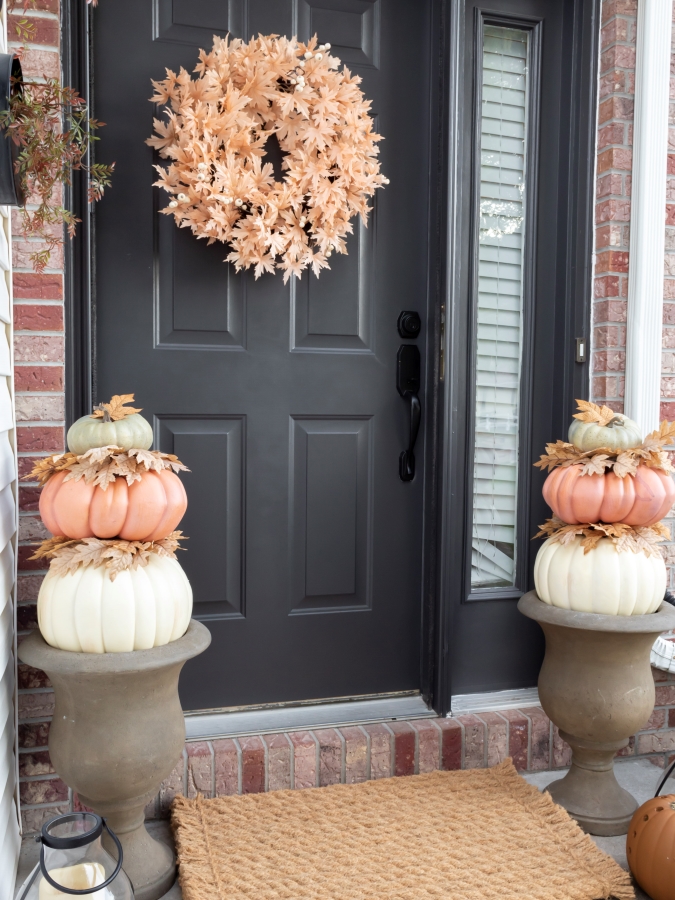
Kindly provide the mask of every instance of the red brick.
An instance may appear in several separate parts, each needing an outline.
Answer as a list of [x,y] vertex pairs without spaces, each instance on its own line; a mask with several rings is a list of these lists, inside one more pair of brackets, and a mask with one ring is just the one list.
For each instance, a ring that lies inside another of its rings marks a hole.
[[657,685],[655,689],[656,693],[656,697],[655,706],[675,706],[675,685]]
[[668,712],[668,727],[673,728],[675,728],[675,709],[670,709]]
[[20,574],[17,580],[17,598],[19,602],[33,601],[37,601],[40,586],[44,577],[43,575],[26,575]]
[[473,715],[463,715],[457,717],[464,729],[464,747],[463,768],[467,769],[474,768],[481,768],[485,766],[485,725],[480,719]]
[[50,722],[40,722],[38,723],[25,723],[19,724],[18,731],[19,747],[29,749],[47,746],[50,726]]
[[364,782],[370,777],[367,768],[367,748],[368,742],[365,734],[358,726],[340,728],[340,733],[344,741],[345,757],[345,773],[344,780],[346,784],[352,784]]
[[[51,78],[59,78],[60,74],[60,60],[58,50],[53,49],[46,47],[41,48],[33,47],[25,47],[21,58],[23,77],[24,79],[41,77],[46,79]],[[20,233],[20,230],[14,233]]]
[[39,451],[62,452],[64,448],[65,436],[63,426],[34,426],[17,427],[17,443],[19,452],[34,452]]
[[594,348],[608,348],[625,347],[626,341],[626,330],[624,326],[601,325],[594,328],[593,335]]
[[18,363],[43,363],[48,362],[63,363],[65,350],[63,335],[43,335],[21,334],[14,337],[14,344],[15,358]]
[[[12,243],[12,263],[15,269],[20,269],[31,270],[33,265],[32,259],[34,255],[48,249],[47,243],[43,241],[30,241],[14,240]],[[64,266],[64,257],[63,244],[60,244],[50,250],[48,259],[47,268],[54,270],[63,270]],[[28,202],[30,203],[33,198],[29,197]]]
[[[622,245],[623,225],[619,222],[611,222],[596,227],[595,236],[596,250],[599,250],[610,247],[618,247]],[[594,280],[595,284],[594,296],[619,296],[618,292],[620,281],[618,277],[614,279],[616,286],[616,292],[607,293],[607,291],[601,294],[597,283],[611,276],[600,276]]]
[[50,366],[24,365],[16,365],[15,370],[15,390],[20,391],[64,391],[64,370],[62,365]]
[[596,255],[596,271],[598,274],[605,273],[628,273],[629,263],[629,255],[627,251],[621,250],[604,250]]
[[662,421],[665,419],[672,421],[675,417],[675,403],[663,403],[663,401],[660,405],[660,420]]
[[621,350],[602,350],[594,352],[593,370],[597,372],[619,372],[623,373],[625,370],[625,351]]
[[71,811],[68,803],[65,804],[44,806],[35,808],[25,807],[21,809],[21,816],[23,832],[24,836],[38,832],[46,822],[58,815],[65,814]]
[[457,720],[451,719],[439,719],[438,724],[442,731],[441,748],[441,762],[443,770],[452,770],[461,769],[462,761],[463,730],[461,725]]
[[220,739],[212,742],[214,754],[215,782],[216,796],[234,795],[239,793],[239,753],[235,742],[230,739]]
[[37,511],[39,507],[39,499],[41,491],[41,487],[27,486],[23,485],[19,487],[19,507],[21,511]]
[[291,789],[291,746],[285,734],[270,734],[263,736],[267,749],[268,790],[272,791],[276,790]]
[[392,776],[392,755],[391,750],[392,736],[385,726],[381,724],[373,724],[363,726],[370,739],[370,779],[388,778]]
[[57,778],[20,783],[20,799],[23,804],[32,804],[53,803],[68,800],[68,787],[61,779]]
[[651,731],[663,728],[666,722],[666,709],[654,709],[649,719],[641,729],[638,730],[643,731]]
[[43,331],[63,331],[63,306],[57,305],[15,304],[14,309],[14,328],[18,330]]
[[417,733],[418,750],[417,755],[417,771],[422,774],[437,770],[441,767],[441,733],[434,720],[428,719],[422,719],[410,723]]
[[612,94],[625,91],[626,87],[626,73],[619,69],[615,69],[601,74],[599,81],[599,97],[602,98]]
[[628,171],[632,171],[632,150],[624,148],[609,148],[599,153],[597,159],[597,167],[598,173],[602,173],[612,169],[616,169]]
[[37,775],[43,775],[54,774],[55,771],[51,763],[49,752],[45,750],[31,753],[20,753],[18,758],[19,772],[20,777],[33,777]]
[[336,729],[318,729],[314,733],[319,745],[320,761],[319,784],[323,786],[340,783],[342,779],[342,765],[343,743]]
[[610,145],[621,145],[625,144],[625,127],[624,123],[616,122],[612,122],[599,129],[597,135],[597,144],[599,151]]
[[501,715],[509,721],[509,753],[517,770],[522,771],[527,770],[528,766],[529,720],[523,713],[518,710],[506,710],[501,712]]
[[262,741],[258,735],[239,739],[242,755],[242,794],[265,792],[265,749]]
[[635,68],[635,48],[616,43],[601,54],[601,71],[606,71],[611,68]]
[[208,742],[202,741],[200,742],[190,742],[186,743],[187,759],[187,796],[193,798],[200,794],[206,797],[213,796],[212,779],[213,771],[211,750]]
[[612,299],[593,304],[593,317],[596,322],[626,322],[626,305],[623,300],[613,299],[620,297],[619,288],[622,279],[617,275],[602,275],[594,281],[594,296],[603,298],[608,297]]
[[667,161],[667,175],[675,175],[675,154],[668,154]]
[[394,765],[394,772],[395,776],[403,776],[415,774],[415,756],[416,732],[407,722],[393,722],[388,724],[394,735],[394,756],[395,760]]
[[20,545],[18,548],[18,569],[22,571],[42,571],[48,568],[48,561],[41,559],[29,559],[35,553],[36,547],[29,545]]
[[635,755],[635,747],[636,743],[635,736],[631,736],[628,741],[627,745],[619,750],[617,753],[617,757],[630,757]]
[[63,277],[59,274],[43,274],[14,272],[13,277],[13,291],[15,299],[58,300],[63,300]]
[[315,787],[317,783],[317,743],[311,732],[293,732],[288,735],[294,750],[294,788],[301,789]]
[[51,683],[46,673],[27,665],[19,663],[18,668],[18,678],[17,680],[18,688],[28,690],[39,688],[52,687]]
[[[53,46],[59,46],[59,21],[54,19],[33,17],[26,15],[10,14],[8,18],[8,41],[16,40],[32,44],[43,44]],[[18,24],[27,22],[34,27],[28,39],[16,29]]]
[[[595,220],[596,224],[608,222],[619,222],[624,223],[630,221],[630,217],[631,203],[629,199],[624,199],[610,198],[596,203],[595,212]],[[622,176],[615,174],[605,177],[610,177],[614,180],[622,178]],[[604,270],[598,270],[596,265],[596,271],[606,271]]]
[[507,758],[508,754],[508,740],[507,735],[508,729],[507,722],[500,714],[493,712],[482,713],[478,716],[485,724],[487,732],[487,763],[489,767],[497,764]]
[[655,753],[675,750],[675,730],[661,731],[638,735],[637,744],[637,754]]
[[30,542],[47,540],[52,535],[47,530],[39,516],[21,516],[19,520],[19,541],[26,541]]

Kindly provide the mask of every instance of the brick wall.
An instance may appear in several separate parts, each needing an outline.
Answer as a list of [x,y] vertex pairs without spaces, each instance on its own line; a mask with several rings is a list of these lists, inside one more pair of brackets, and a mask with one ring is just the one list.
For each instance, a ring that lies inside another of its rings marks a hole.
[[[492,764],[510,754],[521,771],[564,767],[570,752],[542,711],[536,708],[439,720],[393,723],[187,744],[185,754],[151,806],[150,815],[163,815],[176,791],[209,795],[304,787],[428,771],[434,768],[469,768]],[[622,411],[628,261],[636,0],[603,0],[596,220],[596,269],[593,311],[592,396]],[[30,470],[33,458],[64,450],[64,396],[63,259],[56,252],[45,275],[34,275],[26,259],[33,248],[21,236],[18,217],[15,212],[13,253],[17,414],[20,475]],[[51,767],[48,745],[49,723],[53,710],[53,693],[44,673],[19,665],[20,785],[24,826],[30,832],[58,812],[77,808],[79,803]],[[20,491],[19,639],[36,626],[35,602],[44,570],[29,561],[29,542],[47,536],[37,514],[38,486],[23,482]],[[59,0],[38,0],[26,14],[21,3],[10,15],[10,39],[13,19],[27,15],[37,26],[34,41],[27,46],[23,60],[24,73],[28,78],[59,77]],[[657,672],[657,709],[646,727],[625,752],[647,757],[661,766],[675,749],[675,680]],[[663,415],[675,419],[667,400],[675,401],[675,304],[665,304]],[[667,227],[666,298],[675,302],[675,227]],[[675,225],[675,138],[670,140],[668,224]]]

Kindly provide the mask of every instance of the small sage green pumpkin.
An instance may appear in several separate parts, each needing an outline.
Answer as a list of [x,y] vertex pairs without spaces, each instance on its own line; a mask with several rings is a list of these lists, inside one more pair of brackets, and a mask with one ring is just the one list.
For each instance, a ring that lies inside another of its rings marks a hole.
[[93,415],[85,416],[77,420],[70,428],[67,435],[68,448],[73,453],[80,455],[85,453],[90,449],[115,445],[125,450],[136,449],[149,449],[153,441],[153,433],[150,424],[139,414],[140,410],[125,407],[125,403],[133,401],[133,395],[113,396],[111,401],[95,408]]
[[575,418],[570,426],[567,439],[579,450],[583,452],[601,448],[605,448],[616,451],[620,451],[640,446],[642,442],[642,436],[638,424],[623,414],[618,413],[605,425],[601,425],[597,422],[583,422]]

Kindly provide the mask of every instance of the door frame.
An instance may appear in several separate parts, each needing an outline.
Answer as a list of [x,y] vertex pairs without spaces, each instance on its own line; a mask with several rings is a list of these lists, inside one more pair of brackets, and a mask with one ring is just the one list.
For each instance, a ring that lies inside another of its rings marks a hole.
[[[456,396],[462,385],[456,367],[467,332],[462,332],[458,235],[460,229],[461,157],[457,146],[462,126],[463,43],[462,20],[463,0],[430,0],[432,29],[430,76],[429,240],[426,309],[429,348],[424,368],[424,488],[421,655],[420,694],[441,716],[450,713],[453,631],[456,603],[449,590],[459,553],[464,554],[464,544],[452,535],[463,518],[454,501],[465,472],[453,471],[452,460],[466,438],[466,423],[458,418]],[[600,0],[561,0],[574,6],[574,26],[570,38],[577,76],[572,102],[578,127],[571,139],[573,146],[570,182],[580,185],[568,223],[568,235],[577,234],[569,244],[566,291],[569,335],[589,337],[595,167],[587,164],[595,155],[596,95]],[[96,395],[96,321],[95,222],[94,205],[87,201],[87,173],[76,171],[66,192],[65,205],[81,220],[75,238],[65,242],[66,426],[90,411]],[[81,0],[64,0],[62,7],[62,78],[90,104],[95,73],[92,49],[92,7]],[[564,397],[588,397],[588,363],[580,365],[569,359],[562,374]],[[561,430],[566,420],[567,402],[560,416]],[[440,379],[441,365],[445,366],[445,380]]]

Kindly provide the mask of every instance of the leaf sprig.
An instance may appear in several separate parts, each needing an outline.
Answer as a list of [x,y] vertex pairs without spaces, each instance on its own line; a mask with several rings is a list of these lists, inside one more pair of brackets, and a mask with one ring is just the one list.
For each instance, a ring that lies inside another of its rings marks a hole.
[[30,559],[50,559],[50,572],[60,576],[74,573],[79,568],[90,566],[106,568],[112,582],[120,572],[130,569],[135,570],[148,564],[152,555],[176,559],[175,551],[183,548],[179,546],[179,541],[188,539],[179,531],[174,531],[162,540],[152,542],[126,541],[119,539],[105,540],[94,538],[75,540],[64,537],[54,537],[41,543]]
[[94,407],[91,418],[102,418],[105,422],[122,420],[127,416],[141,412],[143,408],[133,408],[125,405],[134,401],[134,394],[128,394],[124,395],[114,395],[109,403],[102,403]]
[[602,474],[607,470],[612,470],[619,477],[636,474],[639,464],[663,470],[668,473],[675,471],[668,453],[664,448],[675,443],[675,422],[669,422],[664,420],[658,429],[649,434],[639,447],[619,451],[608,448],[599,448],[584,452],[579,450],[571,443],[559,440],[546,445],[546,451],[534,465],[549,471],[558,466],[565,467],[582,464],[582,474]]
[[583,523],[575,525],[567,524],[555,516],[542,524],[535,538],[549,538],[563,545],[571,543],[576,536],[581,536],[585,555],[597,546],[599,541],[606,538],[610,539],[615,545],[617,552],[643,552],[646,556],[662,556],[658,543],[671,539],[670,530],[662,521],[648,527],[633,527],[625,524]]
[[37,481],[43,486],[56,472],[69,470],[64,481],[84,479],[85,483],[101,487],[104,491],[118,477],[126,478],[128,486],[140,480],[144,473],[154,471],[158,473],[165,469],[170,469],[176,473],[180,471],[190,471],[175,455],[140,449],[123,450],[116,446],[113,445],[99,448],[92,448],[82,455],[78,455],[68,452],[41,459],[35,465],[31,473],[23,478]]
[[596,404],[589,401],[581,400],[577,400],[578,413],[574,414],[574,418],[587,423],[596,423],[604,427],[608,425],[616,415],[614,411],[605,405],[600,407]]

